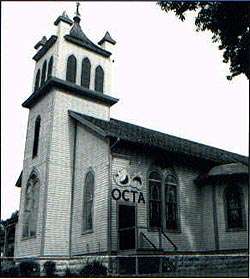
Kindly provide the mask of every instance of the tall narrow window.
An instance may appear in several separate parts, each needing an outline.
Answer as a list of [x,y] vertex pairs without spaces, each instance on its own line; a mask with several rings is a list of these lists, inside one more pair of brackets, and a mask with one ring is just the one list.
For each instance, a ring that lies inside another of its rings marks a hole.
[[52,74],[53,64],[53,56],[52,56],[49,61],[48,67],[47,80],[51,78]]
[[93,230],[93,208],[94,188],[94,176],[92,172],[90,170],[86,175],[84,189],[83,208],[83,232]]
[[165,209],[166,225],[166,229],[169,230],[177,230],[178,228],[178,216],[177,197],[177,180],[175,176],[171,174],[170,174],[166,177],[165,182]]
[[36,75],[35,84],[35,86],[34,91],[35,91],[39,88],[40,78],[40,69],[39,69]]
[[41,119],[39,115],[36,119],[35,124],[34,134],[33,149],[32,157],[33,159],[36,155],[37,157],[39,142],[40,126]]
[[33,172],[30,177],[28,181],[26,190],[25,195],[24,209],[23,218],[23,237],[36,237],[38,213],[39,203],[39,180],[35,172]]
[[41,85],[43,85],[45,82],[46,77],[47,65],[47,61],[45,60],[43,64],[42,71],[41,81]]
[[152,171],[149,175],[148,183],[149,185],[149,227],[152,228],[160,228],[161,226],[161,177],[159,173],[155,171]]
[[95,91],[102,92],[103,92],[104,76],[104,72],[101,66],[98,66],[95,71]]
[[82,62],[82,66],[81,81],[81,86],[86,87],[84,88],[89,88],[90,82],[90,76],[91,66],[90,62],[88,58],[84,58]]
[[225,204],[226,218],[227,228],[230,229],[238,229],[243,228],[243,195],[237,186],[233,185],[235,186],[229,186],[225,191]]
[[77,63],[77,61],[74,55],[70,55],[67,61],[66,79],[66,80],[74,83],[76,82]]

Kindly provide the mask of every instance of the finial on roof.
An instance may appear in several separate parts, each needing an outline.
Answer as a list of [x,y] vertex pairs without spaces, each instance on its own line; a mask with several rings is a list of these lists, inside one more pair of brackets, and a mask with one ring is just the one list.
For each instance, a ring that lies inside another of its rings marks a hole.
[[116,44],[116,41],[113,39],[112,38],[109,32],[107,31],[104,36],[98,43],[100,45],[101,45],[106,41],[114,45]]
[[47,41],[46,35],[45,37],[44,35],[41,40],[34,46],[35,49],[39,49],[40,47],[44,46]]
[[79,16],[80,16],[79,9],[80,3],[78,0],[76,3],[76,15]]
[[78,0],[76,3],[76,8],[75,17],[72,19],[76,22],[79,23],[81,19],[80,16],[79,9],[80,3]]

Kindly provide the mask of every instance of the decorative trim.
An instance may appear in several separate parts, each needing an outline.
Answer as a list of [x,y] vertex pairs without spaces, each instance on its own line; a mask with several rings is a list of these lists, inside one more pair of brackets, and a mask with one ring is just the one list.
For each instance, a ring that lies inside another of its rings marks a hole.
[[119,100],[117,99],[102,93],[99,93],[95,91],[88,89],[82,87],[73,83],[55,77],[51,77],[50,79],[46,81],[44,85],[39,89],[33,92],[33,94],[27,99],[23,102],[22,106],[26,108],[30,108],[34,105],[35,105],[38,100],[43,97],[53,88],[58,88],[81,97],[85,98],[111,106],[117,103]]
[[50,48],[54,45],[57,40],[58,37],[54,35],[52,35],[47,41],[43,47],[34,55],[32,59],[36,61],[37,62],[45,55]]

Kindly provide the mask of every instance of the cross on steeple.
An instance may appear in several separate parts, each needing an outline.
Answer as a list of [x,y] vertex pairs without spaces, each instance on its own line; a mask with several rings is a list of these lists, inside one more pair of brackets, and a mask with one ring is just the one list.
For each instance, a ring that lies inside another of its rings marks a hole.
[[78,0],[76,3],[76,16],[80,16],[79,9],[80,3]]

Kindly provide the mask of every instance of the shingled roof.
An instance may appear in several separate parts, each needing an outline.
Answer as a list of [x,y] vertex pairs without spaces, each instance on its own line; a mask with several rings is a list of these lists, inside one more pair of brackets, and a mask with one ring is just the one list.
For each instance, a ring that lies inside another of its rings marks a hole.
[[69,111],[69,115],[78,121],[106,137],[113,137],[133,143],[145,145],[158,148],[167,151],[190,156],[215,162],[216,163],[233,163],[240,162],[247,165],[248,163],[248,157],[237,154],[209,146],[184,139],[149,129],[112,118],[108,121],[106,121],[71,111]]

